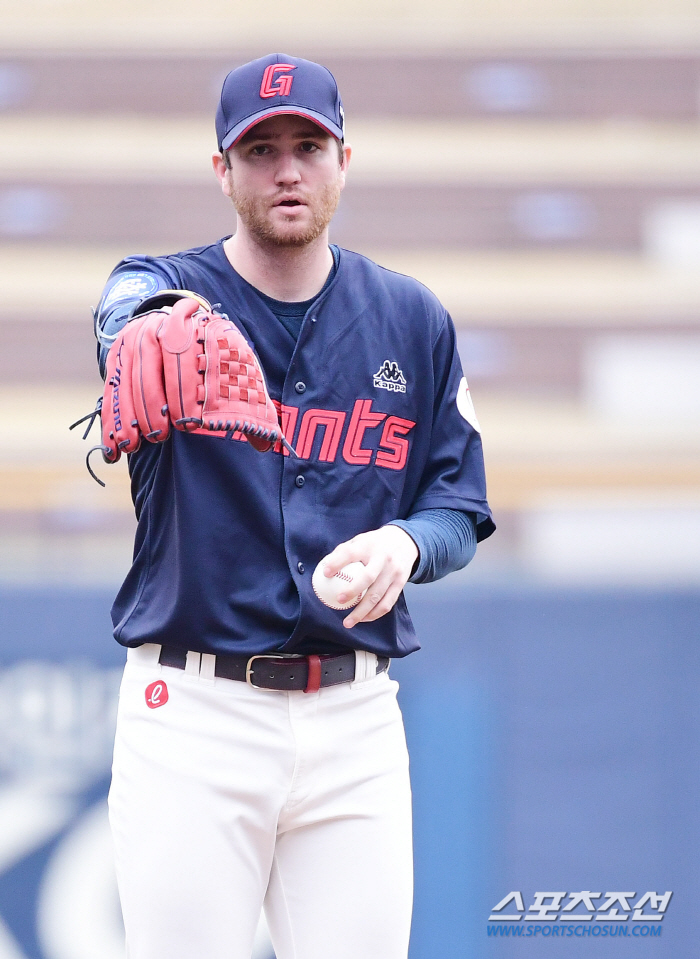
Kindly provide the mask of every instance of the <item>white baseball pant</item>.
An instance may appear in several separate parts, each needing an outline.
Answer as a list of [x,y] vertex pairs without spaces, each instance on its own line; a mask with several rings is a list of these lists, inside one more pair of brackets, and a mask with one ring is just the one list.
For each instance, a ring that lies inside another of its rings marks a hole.
[[[117,876],[126,930],[128,959],[250,959],[255,931],[263,904],[278,959],[407,959],[412,895],[411,809],[407,750],[396,694],[398,684],[383,673],[376,675],[376,656],[359,653],[355,681],[309,693],[260,690],[238,681],[214,678],[214,656],[189,654],[186,671],[157,664],[160,646],[150,644],[130,651],[121,688],[109,806],[116,851]],[[156,681],[157,685],[147,706],[145,690]]]

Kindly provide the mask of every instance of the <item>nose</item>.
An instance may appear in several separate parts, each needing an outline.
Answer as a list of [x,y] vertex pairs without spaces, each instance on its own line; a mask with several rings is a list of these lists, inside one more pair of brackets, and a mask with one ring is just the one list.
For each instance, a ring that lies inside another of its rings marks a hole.
[[295,157],[292,152],[283,152],[280,156],[275,173],[275,179],[277,184],[281,186],[298,184],[301,179],[301,174]]

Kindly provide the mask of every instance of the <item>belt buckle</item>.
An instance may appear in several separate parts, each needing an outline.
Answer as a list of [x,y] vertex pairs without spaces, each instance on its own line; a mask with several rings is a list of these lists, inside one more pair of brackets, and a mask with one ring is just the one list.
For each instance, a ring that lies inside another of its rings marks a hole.
[[277,659],[281,658],[279,654],[257,654],[250,657],[247,662],[246,667],[245,679],[247,684],[253,688],[271,692],[276,691],[263,686],[259,686],[253,683],[252,676],[253,662],[257,659]]
[[277,653],[273,654],[256,654],[250,657],[247,662],[246,667],[245,682],[253,688],[273,692],[280,691],[262,686],[258,686],[252,682],[252,664],[255,659],[289,659],[300,660],[309,658],[301,654],[285,653]]

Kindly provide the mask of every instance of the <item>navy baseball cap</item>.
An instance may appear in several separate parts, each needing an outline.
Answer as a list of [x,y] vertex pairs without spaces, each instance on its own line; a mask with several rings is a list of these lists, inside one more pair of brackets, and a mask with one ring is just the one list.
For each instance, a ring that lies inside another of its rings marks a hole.
[[245,64],[231,71],[224,81],[216,117],[216,130],[219,149],[224,150],[230,147],[257,123],[273,115],[284,114],[308,117],[334,137],[342,141],[344,137],[344,114],[336,80],[328,69],[311,61],[278,54],[272,54]]

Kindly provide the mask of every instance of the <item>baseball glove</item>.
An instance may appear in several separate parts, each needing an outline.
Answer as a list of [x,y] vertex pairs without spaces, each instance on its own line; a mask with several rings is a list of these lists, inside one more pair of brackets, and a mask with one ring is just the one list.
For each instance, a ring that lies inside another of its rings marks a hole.
[[89,473],[102,485],[90,466],[89,455],[99,448],[106,463],[116,463],[122,452],[136,452],[143,439],[154,443],[165,442],[172,428],[185,432],[223,433],[228,437],[244,437],[259,452],[269,451],[279,439],[290,450],[281,432],[276,411],[267,391],[262,370],[257,359],[241,333],[227,317],[215,314],[205,300],[187,291],[162,291],[141,304],[117,337],[108,354],[104,392],[95,411],[71,426],[90,419],[85,436],[99,413],[102,423],[102,444],[89,451],[87,462]]

